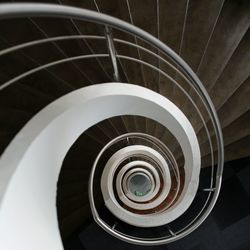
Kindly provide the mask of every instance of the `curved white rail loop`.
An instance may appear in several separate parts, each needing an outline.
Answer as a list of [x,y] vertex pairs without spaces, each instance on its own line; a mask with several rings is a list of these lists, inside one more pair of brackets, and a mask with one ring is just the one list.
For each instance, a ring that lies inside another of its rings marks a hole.
[[121,115],[141,115],[155,120],[168,127],[179,141],[185,156],[186,179],[184,197],[186,209],[190,204],[197,188],[199,174],[200,158],[198,143],[194,132],[190,124],[180,110],[164,97],[148,89],[135,85],[116,83],[107,83],[83,88],[65,95],[46,107],[25,125],[7,148],[2,156],[0,163],[0,203],[1,207],[0,218],[0,243],[7,250],[24,249],[28,250],[41,249],[49,249],[58,250],[63,248],[59,234],[56,210],[56,186],[62,162],[70,147],[85,130],[99,122],[110,117]]
[[[113,180],[114,174],[119,165],[122,161],[130,156],[136,155],[138,154],[142,155],[143,154],[148,156],[160,165],[163,172],[162,177],[163,175],[164,183],[163,190],[159,197],[154,202],[143,204],[136,204],[128,199],[120,197],[123,202],[127,205],[135,209],[142,210],[151,209],[161,204],[166,198],[170,190],[171,186],[171,179],[168,165],[164,158],[155,150],[146,146],[138,145],[134,145],[132,146],[128,146],[119,150],[110,158],[105,167],[102,176],[101,183],[102,191],[105,202],[106,205],[113,214],[118,218],[122,220],[127,223],[137,226],[144,227],[149,227],[162,225],[168,223],[167,219],[162,216],[143,216],[129,212],[121,207],[117,202],[115,198],[113,187]],[[133,162],[129,163],[130,167],[132,166]],[[125,165],[121,170],[126,169]]]
[[[160,188],[160,177],[158,172],[153,165],[149,163],[144,161],[140,161],[136,160],[138,161],[133,161],[128,163],[124,166],[122,168],[119,172],[116,179],[116,186],[117,194],[120,200],[121,200],[125,203],[129,200],[133,201],[138,202],[144,203],[154,198],[157,193],[159,192]],[[146,175],[151,183],[151,187],[150,189],[145,195],[141,196],[137,196],[131,193],[131,190],[129,190],[128,183],[132,174],[138,172],[138,171],[144,174],[144,176]],[[136,168],[138,166],[141,168]]]
[[[200,166],[200,153],[197,139],[194,135],[193,139],[194,139],[193,143],[186,144],[183,139],[179,138],[186,161],[184,168],[185,168],[185,182],[184,189],[179,199],[172,207],[161,213],[148,215],[140,215],[129,212],[118,204],[115,197],[113,187],[113,177],[115,176],[115,172],[121,162],[130,156],[137,155],[145,155],[154,160],[161,167],[164,185],[163,190],[159,197],[152,202],[144,204],[135,204],[127,199],[124,203],[135,209],[142,210],[151,209],[156,207],[162,203],[166,198],[169,192],[171,185],[171,179],[168,165],[164,158],[155,150],[146,146],[138,145],[128,146],[117,151],[108,161],[104,169],[101,181],[102,192],[106,205],[115,216],[121,220],[132,225],[142,227],[152,227],[164,225],[174,220],[184,213],[193,200],[198,186]],[[178,109],[174,104],[170,105],[165,105],[165,108],[169,111],[164,115],[165,123],[161,123],[164,125],[172,132],[173,126],[180,126],[180,124],[188,124],[188,121],[183,114],[180,121],[174,119]],[[188,132],[190,136],[191,134],[195,135],[190,123],[190,125],[186,127],[184,133]],[[193,161],[191,165],[189,153],[187,153],[192,151],[192,155]],[[170,128],[168,122],[172,119],[173,123]],[[186,139],[188,136],[186,133]]]

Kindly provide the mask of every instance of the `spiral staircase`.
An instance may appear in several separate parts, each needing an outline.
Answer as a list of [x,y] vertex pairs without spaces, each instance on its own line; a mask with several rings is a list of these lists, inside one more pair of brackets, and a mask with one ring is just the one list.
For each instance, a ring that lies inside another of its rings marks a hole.
[[0,244],[6,249],[62,249],[64,243],[94,221],[104,230],[119,239],[133,244],[149,246],[164,244],[181,239],[197,228],[206,218],[214,206],[220,190],[224,159],[228,161],[250,156],[249,78],[250,66],[250,2],[246,0],[165,1],[161,0],[75,1],[56,0],[39,3],[21,3],[17,1],[0,5],[0,91],[0,138]]

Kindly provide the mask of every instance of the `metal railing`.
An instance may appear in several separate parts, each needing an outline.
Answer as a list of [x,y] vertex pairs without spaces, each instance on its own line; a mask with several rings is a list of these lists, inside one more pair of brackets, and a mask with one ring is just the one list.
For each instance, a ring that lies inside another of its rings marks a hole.
[[[194,108],[206,132],[208,142],[210,147],[211,163],[211,172],[210,185],[202,190],[209,193],[201,210],[197,213],[195,217],[179,230],[175,231],[170,227],[168,229],[169,234],[165,237],[145,238],[137,238],[116,230],[114,226],[106,224],[99,216],[94,204],[93,187],[94,174],[96,165],[101,155],[107,148],[120,141],[128,138],[130,139],[143,135],[137,134],[127,134],[117,137],[104,147],[97,158],[92,169],[89,186],[90,203],[95,220],[101,227],[114,236],[130,243],[145,245],[155,245],[168,243],[180,239],[193,231],[204,221],[211,211],[215,204],[220,190],[224,158],[222,133],[216,111],[210,98],[206,90],[197,76],[193,71],[183,60],[183,59],[162,42],[148,33],[131,24],[110,16],[92,11],[78,8],[47,4],[23,3],[16,3],[14,4],[4,4],[0,5],[0,21],[15,18],[27,18],[40,17],[44,18],[48,17],[59,18],[82,21],[92,22],[103,26],[104,35],[67,35],[52,37],[48,37],[23,43],[9,47],[0,51],[0,57],[15,53],[31,47],[62,41],[84,40],[90,42],[93,40],[103,41],[103,45],[109,52],[97,54],[92,50],[93,54],[82,54],[50,62],[31,69],[16,76],[6,81],[0,85],[0,90],[3,90],[23,79],[42,70],[50,70],[50,68],[64,64],[69,62],[74,63],[81,60],[109,58],[113,69],[113,78],[116,82],[121,81],[118,63],[120,65],[123,73],[126,77],[126,81],[133,83],[133,81],[126,70],[124,64],[127,62],[133,62],[148,69],[169,81],[182,92],[186,99]],[[170,74],[159,67],[160,63],[172,70],[188,84],[189,88],[187,90],[178,82]],[[131,55],[121,54],[116,51],[116,47],[121,45],[126,46],[129,48],[135,48],[138,52],[138,57]],[[112,36],[112,31],[116,29],[136,38],[134,43],[126,40],[115,38],[114,32]],[[167,158],[165,145],[154,137],[153,141],[149,135],[142,137],[160,146],[160,149]],[[212,124],[212,132],[208,128],[205,117],[196,103],[201,102]],[[158,67],[147,61],[142,59],[141,53],[145,53],[158,60]],[[215,174],[214,150],[215,146],[217,150],[217,169]],[[140,45],[138,41],[146,42],[152,49],[151,50]],[[191,88],[195,91],[197,98],[193,99],[189,94]],[[213,132],[216,139],[216,145],[214,146],[210,137]],[[177,179],[179,175],[178,168],[174,172]],[[145,76],[143,71],[143,83],[145,85]],[[171,100],[174,102],[174,95]],[[105,70],[105,66],[101,68]],[[155,48],[157,53],[154,52]]]

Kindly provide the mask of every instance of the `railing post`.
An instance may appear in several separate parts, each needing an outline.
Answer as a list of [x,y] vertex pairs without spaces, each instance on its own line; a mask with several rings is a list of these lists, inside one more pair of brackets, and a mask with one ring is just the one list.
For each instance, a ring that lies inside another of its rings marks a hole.
[[115,49],[114,44],[112,33],[112,29],[110,28],[111,27],[105,26],[105,34],[107,42],[107,45],[108,49],[112,64],[114,73],[113,72],[113,77],[115,81],[120,82],[120,78],[118,69],[116,53]]

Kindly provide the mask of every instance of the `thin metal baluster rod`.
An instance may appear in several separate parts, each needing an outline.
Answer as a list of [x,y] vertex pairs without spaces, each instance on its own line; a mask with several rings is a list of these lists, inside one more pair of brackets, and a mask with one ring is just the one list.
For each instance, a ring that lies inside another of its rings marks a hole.
[[[188,14],[189,2],[189,0],[187,0],[186,3],[185,13],[183,23],[181,38],[179,50],[178,55],[180,56],[182,55],[182,51],[183,47],[184,39],[186,27],[187,18]],[[174,85],[173,90],[172,97],[176,96],[175,95],[176,89],[176,85]],[[176,81],[177,77],[177,72],[175,72],[175,76],[174,78]]]
[[[97,58],[96,57],[97,62],[102,70],[109,79],[111,79],[110,75],[108,74],[100,60]],[[79,35],[83,35],[75,21],[71,18],[70,20],[72,24],[77,31]],[[92,54],[96,54],[95,53],[93,49],[88,42],[84,39],[83,40],[84,42]],[[63,5],[61,1],[62,0],[56,0],[62,5]],[[92,82],[93,84],[93,81]]]
[[[32,18],[28,18],[31,22],[44,36],[48,38],[50,36],[33,20]],[[91,83],[92,83],[92,82],[84,72],[80,69],[78,65],[77,65],[73,62],[71,62],[74,68],[79,71],[80,74]],[[67,58],[68,56],[61,48],[56,42],[52,42],[53,44],[62,55]]]
[[117,60],[121,66],[121,67],[126,79],[126,83],[127,81],[129,84],[129,80],[126,72],[123,66],[123,64],[120,59],[121,58],[117,58],[116,55],[117,54],[114,43],[114,39],[112,29],[111,27],[105,26],[105,33],[108,44],[108,48],[110,53],[113,67],[114,71],[114,79],[119,82],[121,82],[121,77],[119,76]]
[[202,55],[201,59],[197,68],[196,73],[198,75],[200,71],[201,66],[202,64],[206,53],[212,37],[216,26],[218,22],[219,17],[223,8],[225,1],[226,0],[223,0],[223,1],[221,5],[220,9],[217,16],[212,29],[206,44]]
[[[127,74],[125,69],[124,68],[122,61],[121,61],[119,57],[118,60],[120,64],[124,74],[126,78],[126,80],[129,84],[129,81],[130,83],[129,78]],[[96,1],[97,0],[93,0],[96,10],[100,13],[101,13],[100,9]],[[104,27],[107,28],[112,29],[110,27],[106,26]]]
[[113,73],[113,77],[116,82],[120,82],[120,77],[118,67],[117,61],[115,48],[114,45],[112,33],[112,29],[107,26],[105,26],[105,34],[107,43],[107,47],[110,55],[111,63],[112,61]]
[[183,47],[184,39],[186,27],[187,18],[188,14],[189,4],[189,0],[187,0],[186,5],[185,14],[183,23],[183,27],[182,31],[181,40],[180,44],[179,51],[178,55],[180,56],[182,55],[182,51]]
[[[159,0],[157,0],[157,37],[160,41],[160,9]],[[160,73],[158,73],[158,94],[160,91]],[[158,68],[160,68],[160,60],[158,57]],[[159,57],[159,49],[157,49],[157,54]]]
[[[157,8],[157,14],[156,12],[157,18],[157,38],[160,39],[160,16],[159,18],[160,13],[159,4],[159,0],[156,0]],[[160,72],[158,72],[157,90],[158,93],[160,93]],[[156,134],[157,129],[159,129],[157,124],[154,124],[153,132],[155,136]],[[158,61],[158,65],[157,65],[160,70],[160,62],[159,49],[157,49]],[[146,119],[146,129],[148,129],[148,122]]]
[[[134,25],[133,19],[132,16],[130,7],[129,0],[126,0],[127,7],[128,11],[131,24]],[[144,72],[143,65],[141,65],[141,70],[143,81],[144,87],[146,83],[145,82],[145,76]],[[137,50],[138,56],[141,61],[141,54],[138,48]],[[138,44],[138,40],[136,36],[134,36],[135,42],[137,46]]]

